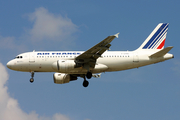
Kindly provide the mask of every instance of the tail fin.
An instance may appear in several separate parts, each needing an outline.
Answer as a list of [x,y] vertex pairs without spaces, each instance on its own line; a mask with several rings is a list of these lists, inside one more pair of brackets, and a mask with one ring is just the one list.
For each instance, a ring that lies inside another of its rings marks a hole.
[[138,49],[163,49],[164,47],[165,42],[168,28],[169,24],[170,23],[162,23],[158,24],[154,30],[152,32],[143,43]]

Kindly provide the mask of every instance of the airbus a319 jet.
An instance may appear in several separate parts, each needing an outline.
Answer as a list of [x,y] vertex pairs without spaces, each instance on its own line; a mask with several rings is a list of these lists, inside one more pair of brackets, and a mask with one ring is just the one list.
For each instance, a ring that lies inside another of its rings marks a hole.
[[77,80],[78,76],[84,78],[83,85],[86,88],[89,84],[88,79],[94,77],[98,78],[102,72],[106,72],[119,71],[136,68],[164,61],[169,59],[174,58],[173,54],[167,53],[173,48],[172,46],[164,48],[168,27],[169,23],[159,23],[156,27],[139,48],[133,51],[108,51],[110,48],[112,40],[117,37],[118,38],[119,33],[115,34],[116,35],[109,36],[91,48],[86,51],[36,51],[23,53],[18,55],[12,60],[7,63],[7,68],[17,71],[30,72],[31,76],[30,82],[32,83],[34,80],[34,72],[55,72],[53,75],[54,83],[61,84],[68,83],[71,81]]

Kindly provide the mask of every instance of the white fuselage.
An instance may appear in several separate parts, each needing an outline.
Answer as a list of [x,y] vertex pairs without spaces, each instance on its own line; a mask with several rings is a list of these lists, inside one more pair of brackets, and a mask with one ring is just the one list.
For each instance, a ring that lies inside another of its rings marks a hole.
[[[84,52],[85,51],[39,51],[29,52],[18,55],[15,59],[12,60],[7,63],[7,67],[13,70],[27,72],[57,72],[71,74],[85,74],[88,70],[83,68],[82,67],[76,68],[74,68],[65,72],[64,71],[60,71],[54,67],[57,63],[58,60],[75,60],[76,57]],[[150,58],[149,56],[154,53],[158,51],[159,50],[146,50],[138,51],[140,50],[136,50],[134,51],[107,51],[98,58],[96,62],[95,68],[90,68],[90,71],[93,73],[109,72],[114,71],[119,71],[129,69],[136,68],[147,65],[160,62],[166,60],[173,58],[173,55],[168,53],[162,57],[156,58]]]

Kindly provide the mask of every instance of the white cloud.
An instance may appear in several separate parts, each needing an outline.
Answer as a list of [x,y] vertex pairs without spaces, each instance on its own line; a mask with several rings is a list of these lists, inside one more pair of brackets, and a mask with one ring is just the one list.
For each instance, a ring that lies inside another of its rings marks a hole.
[[[62,44],[68,43],[72,40],[69,39],[72,38],[74,33],[78,31],[77,26],[71,22],[73,21],[66,17],[62,17],[61,15],[55,15],[51,13],[47,12],[49,11],[42,7],[37,9],[36,8],[35,12],[29,15],[29,18],[33,23],[32,29],[30,29],[24,33],[24,34],[17,38],[15,37],[4,37],[0,35],[0,42],[1,42],[0,46],[1,50],[5,49],[8,50],[20,52],[24,51],[28,49],[27,47],[30,47],[32,42],[47,40],[52,41],[60,41],[64,43]],[[6,84],[9,75],[8,74],[5,67],[1,62],[0,65],[0,74],[1,72],[0,79],[0,120],[68,120],[70,119],[66,116],[59,113],[54,114],[52,117],[41,116],[39,115],[34,111],[27,113],[22,110],[19,105],[18,100],[11,97],[9,93],[8,92],[8,88]]]
[[72,36],[72,34],[78,31],[77,26],[74,24],[72,22],[69,18],[65,17],[63,17],[59,14],[60,15],[51,14],[53,13],[48,12],[48,10],[42,7],[39,8],[35,10],[35,12],[30,14],[29,16],[30,22],[31,20],[34,24],[32,28],[32,29],[29,30],[29,33],[32,41],[38,41],[47,40],[60,41],[64,40],[70,36]]
[[70,119],[66,116],[59,113],[54,114],[52,117],[44,117],[40,116],[34,111],[33,111],[30,113],[29,114],[24,112],[19,106],[19,105],[18,101],[10,96],[8,92],[8,87],[6,85],[7,79],[8,81],[8,76],[9,76],[6,70],[5,65],[4,67],[2,63],[0,63],[0,74],[1,72],[0,79],[0,120],[68,120]]
[[27,29],[25,25],[24,27],[26,28],[21,35],[17,37],[11,36],[6,36],[0,35],[0,48],[3,56],[3,50],[6,50],[6,53],[9,52],[14,55],[13,56],[23,52],[35,50],[45,50],[43,49],[50,50],[59,50],[61,47],[61,51],[63,49],[72,49],[72,47],[75,43],[74,40],[76,39],[75,34],[78,30],[78,27],[67,17],[62,16],[59,14],[55,14],[51,13],[46,9],[42,7],[41,7],[39,8],[38,8],[33,12],[27,15],[29,19],[33,24],[32,24],[31,28]]
[[0,36],[0,44],[1,42],[0,47],[2,49],[7,49],[21,51],[23,51],[27,48],[25,46],[21,44],[21,46],[19,43],[19,46],[16,42],[16,41],[15,37],[4,37]]

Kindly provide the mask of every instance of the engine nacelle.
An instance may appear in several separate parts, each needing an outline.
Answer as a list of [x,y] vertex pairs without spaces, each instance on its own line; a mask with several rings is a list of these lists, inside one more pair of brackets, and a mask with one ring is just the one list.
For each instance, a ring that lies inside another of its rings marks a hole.
[[59,84],[69,83],[70,81],[77,80],[77,77],[67,74],[59,73],[54,73],[53,77],[54,79],[54,83]]
[[70,70],[74,69],[76,64],[74,61],[75,60],[58,60],[58,61],[53,63],[52,67],[54,68],[52,69],[58,70],[60,72],[68,72]]

